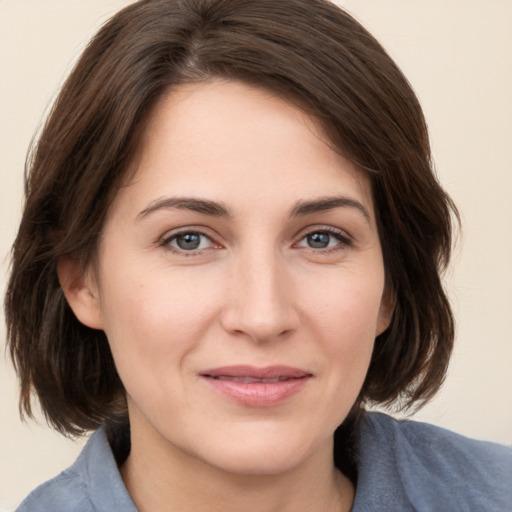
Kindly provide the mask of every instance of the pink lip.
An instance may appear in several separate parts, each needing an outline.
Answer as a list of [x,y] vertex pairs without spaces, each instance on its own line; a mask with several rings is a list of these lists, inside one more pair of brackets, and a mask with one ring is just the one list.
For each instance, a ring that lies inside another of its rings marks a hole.
[[243,405],[257,407],[277,405],[283,402],[303,389],[312,376],[312,374],[297,368],[286,366],[271,366],[262,368],[240,365],[217,368],[201,372],[200,376],[216,391]]

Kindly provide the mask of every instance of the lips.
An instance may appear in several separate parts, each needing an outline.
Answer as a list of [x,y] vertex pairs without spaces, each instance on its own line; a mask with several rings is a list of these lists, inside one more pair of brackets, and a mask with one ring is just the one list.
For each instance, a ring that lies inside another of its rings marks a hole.
[[261,368],[250,366],[226,366],[228,367],[216,368],[201,372],[200,377],[217,392],[240,404],[255,407],[261,407],[281,404],[302,390],[311,378],[312,374],[301,369],[288,366],[272,366]]
[[288,377],[264,378],[243,377],[217,376],[219,377],[211,377],[218,380],[228,380],[233,382],[254,383],[265,383],[280,382],[291,379]]

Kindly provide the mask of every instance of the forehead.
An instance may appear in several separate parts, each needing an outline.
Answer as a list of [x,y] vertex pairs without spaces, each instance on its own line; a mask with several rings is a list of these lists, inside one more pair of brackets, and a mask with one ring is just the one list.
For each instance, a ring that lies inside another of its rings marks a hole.
[[262,206],[268,202],[303,199],[320,195],[350,193],[371,207],[368,177],[332,148],[319,123],[296,106],[263,89],[238,82],[215,80],[203,83],[182,85],[160,99],[149,118],[140,142],[140,149],[132,167],[131,179],[124,192],[143,197],[146,201],[159,194],[204,195],[217,199],[226,198],[242,205],[249,199],[257,199]]

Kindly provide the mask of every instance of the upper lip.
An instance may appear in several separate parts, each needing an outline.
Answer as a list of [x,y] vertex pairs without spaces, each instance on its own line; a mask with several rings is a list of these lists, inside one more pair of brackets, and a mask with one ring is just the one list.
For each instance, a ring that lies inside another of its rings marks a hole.
[[261,379],[272,379],[301,378],[313,375],[310,372],[294,367],[283,365],[277,365],[262,367],[257,367],[249,365],[236,365],[232,366],[226,366],[207,370],[201,372],[201,376],[217,378],[223,377]]

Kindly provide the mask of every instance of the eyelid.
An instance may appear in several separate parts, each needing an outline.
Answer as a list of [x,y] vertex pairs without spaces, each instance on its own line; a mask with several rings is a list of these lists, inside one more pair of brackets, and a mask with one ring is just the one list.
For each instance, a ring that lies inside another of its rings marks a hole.
[[[337,238],[340,243],[334,247],[320,249],[308,248],[315,252],[327,252],[333,250],[339,250],[347,247],[353,245],[355,239],[348,233],[342,229],[331,226],[319,225],[315,225],[302,229],[301,231],[295,238],[297,241],[293,243],[294,247],[308,236],[315,233],[327,233]],[[339,248],[338,245],[342,245]]]
[[[193,226],[185,226],[166,231],[165,234],[158,238],[157,244],[179,255],[191,256],[200,254],[207,250],[223,248],[222,244],[216,241],[217,237],[209,233],[211,230],[203,226],[191,225]],[[316,233],[327,233],[338,239],[340,243],[334,247],[322,248],[308,248],[312,251],[317,253],[341,250],[352,245],[355,242],[354,237],[345,230],[331,226],[321,225],[316,224],[305,227],[293,238],[295,241],[292,246],[297,247],[300,242],[309,235]],[[195,234],[206,238],[211,242],[212,246],[207,248],[186,250],[181,249],[171,246],[170,242],[180,236],[187,234]]]
[[[185,226],[187,227],[175,228],[174,230],[168,231],[158,239],[158,245],[178,255],[191,256],[202,254],[205,251],[213,248],[215,249],[222,248],[222,245],[217,242],[214,237],[206,232],[206,228],[198,226]],[[199,235],[208,239],[211,243],[213,247],[206,247],[208,248],[189,250],[189,251],[174,247],[170,245],[170,242],[181,236],[187,234],[192,234]]]

